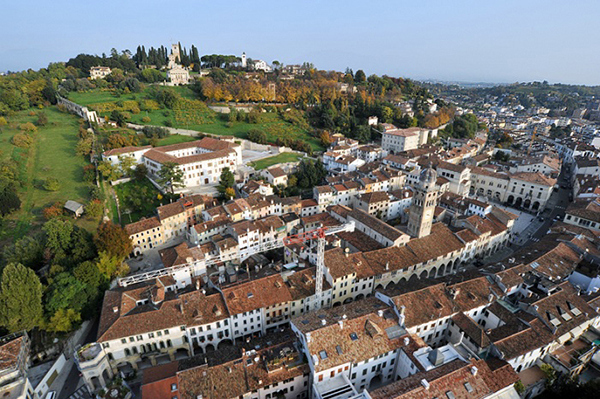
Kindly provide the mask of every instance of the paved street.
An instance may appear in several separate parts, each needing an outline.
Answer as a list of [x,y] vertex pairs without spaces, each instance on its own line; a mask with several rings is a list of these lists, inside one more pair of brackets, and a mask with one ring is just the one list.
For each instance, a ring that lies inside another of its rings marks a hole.
[[[62,388],[61,392],[57,392],[59,399],[66,399],[75,394],[80,396],[73,396],[73,398],[79,399],[92,397],[90,396],[82,396],[84,390],[87,391],[83,385],[84,383],[79,371],[71,356],[69,360],[70,370],[68,367],[63,370],[63,373],[68,373],[67,378]],[[98,318],[96,318],[91,327],[83,342],[80,342],[81,345],[91,342],[95,342],[98,326]],[[83,387],[83,390],[80,389]]]

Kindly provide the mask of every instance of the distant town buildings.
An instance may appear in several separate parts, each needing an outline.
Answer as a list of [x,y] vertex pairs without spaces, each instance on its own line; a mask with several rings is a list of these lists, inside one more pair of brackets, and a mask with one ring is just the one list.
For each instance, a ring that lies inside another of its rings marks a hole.
[[109,67],[98,66],[90,68],[90,78],[93,79],[100,79],[104,78],[110,74],[111,73],[111,69]]

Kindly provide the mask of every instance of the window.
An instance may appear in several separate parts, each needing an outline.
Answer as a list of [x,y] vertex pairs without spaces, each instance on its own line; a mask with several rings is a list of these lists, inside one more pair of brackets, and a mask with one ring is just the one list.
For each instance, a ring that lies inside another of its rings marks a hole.
[[172,392],[177,390],[177,384],[173,383],[172,385],[171,383],[171,390]]

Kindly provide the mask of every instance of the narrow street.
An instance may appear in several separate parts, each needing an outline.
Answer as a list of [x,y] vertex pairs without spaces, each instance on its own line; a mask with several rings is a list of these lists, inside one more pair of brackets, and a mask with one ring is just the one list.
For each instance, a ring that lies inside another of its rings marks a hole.
[[[75,398],[80,399],[87,398],[91,398],[83,384],[83,380],[80,376],[80,373],[74,361],[71,361],[72,366],[69,370],[65,370],[62,372],[69,373],[61,391],[62,392],[57,392],[59,399],[64,399]],[[98,326],[99,319],[95,318],[93,324],[88,333],[80,344],[82,345],[86,343],[95,342]]]

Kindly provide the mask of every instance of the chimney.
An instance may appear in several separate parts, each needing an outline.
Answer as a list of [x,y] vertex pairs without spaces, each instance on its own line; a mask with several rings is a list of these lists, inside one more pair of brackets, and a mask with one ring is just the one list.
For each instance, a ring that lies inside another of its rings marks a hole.
[[306,339],[307,343],[310,343],[311,341],[311,334],[312,333],[308,332],[306,334]]
[[114,306],[113,308],[113,312],[116,313],[118,313],[119,309],[117,306]]
[[339,320],[338,323],[340,327],[340,329],[343,329],[344,324],[343,320]]
[[429,390],[430,386],[430,385],[426,379],[422,379],[421,382],[422,386],[427,390]]
[[471,366],[471,373],[474,375],[472,376],[477,376],[478,371],[477,367],[473,366],[472,368]]
[[386,268],[385,269],[386,271],[389,270],[389,262],[390,261],[386,262]]
[[384,312],[382,311],[384,310],[378,310],[378,315],[379,317],[383,317]]
[[405,337],[404,340],[404,345],[407,346],[409,345],[410,341],[409,337]]
[[326,325],[326,321],[327,320],[323,319],[321,321],[322,326],[325,326]]
[[199,290],[200,290],[200,280],[197,280],[196,283],[196,289]]

